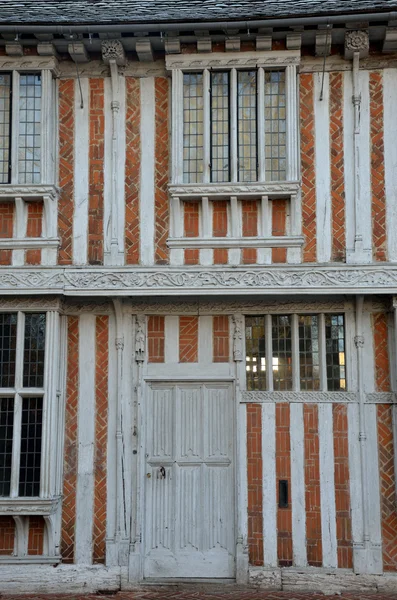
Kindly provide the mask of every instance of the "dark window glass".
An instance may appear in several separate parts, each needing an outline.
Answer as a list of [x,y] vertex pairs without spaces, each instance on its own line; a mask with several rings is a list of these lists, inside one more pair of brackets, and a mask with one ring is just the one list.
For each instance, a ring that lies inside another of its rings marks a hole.
[[292,390],[292,346],[291,319],[289,315],[272,315],[272,358],[273,380],[274,390],[280,391],[285,390]]
[[183,170],[185,183],[201,183],[203,180],[203,73],[185,73],[183,77]]
[[265,176],[267,181],[272,181],[285,180],[286,176],[286,105],[285,82],[285,71],[265,71]]
[[34,313],[25,315],[25,334],[24,351],[23,384],[24,387],[43,387],[44,379],[45,338],[45,332],[46,318],[45,314],[39,314]]
[[345,328],[343,315],[325,315],[326,347],[326,356],[327,382],[329,391],[338,391],[346,389],[345,352]]
[[10,154],[11,150],[10,146],[11,124],[11,74],[0,74],[0,183],[9,183],[10,179]]
[[305,315],[299,317],[299,346],[300,368],[300,389],[303,391],[312,391],[319,390],[320,386],[319,355],[319,340],[318,315]]
[[13,429],[14,413],[14,398],[0,398],[0,496],[9,496],[10,494],[12,458]]
[[212,72],[211,75],[211,180],[214,182],[226,182],[230,180],[229,162],[229,72]]
[[266,390],[266,358],[265,317],[246,317],[246,364],[247,390]]
[[15,369],[16,347],[17,314],[0,314],[0,387],[5,388],[10,387],[14,387],[15,383]]
[[19,183],[40,183],[41,139],[41,95],[42,91],[40,74],[23,74],[20,76],[19,97],[19,131],[18,154],[18,163]]
[[238,133],[238,173],[240,182],[248,182],[257,180],[257,76],[256,71],[238,71],[237,76]]
[[43,398],[24,398],[22,408],[21,448],[19,482],[19,496],[39,496],[40,490],[40,472],[41,452],[42,430],[42,412]]

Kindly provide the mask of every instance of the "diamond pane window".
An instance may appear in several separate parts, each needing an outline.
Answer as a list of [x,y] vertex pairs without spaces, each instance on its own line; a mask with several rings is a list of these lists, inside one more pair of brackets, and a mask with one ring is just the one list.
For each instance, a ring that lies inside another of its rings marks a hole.
[[183,130],[183,161],[184,181],[191,183],[199,183],[203,181],[203,131],[204,127],[203,122],[203,75],[200,73],[189,73],[184,75],[183,90],[183,113],[184,117]]
[[9,183],[10,179],[10,171],[11,149],[10,145],[11,127],[11,74],[0,74],[0,184],[5,183]]
[[18,155],[18,161],[19,183],[39,183],[41,177],[40,170],[41,148],[41,97],[42,93],[41,82],[41,75],[37,74],[20,74],[19,102],[19,132]]

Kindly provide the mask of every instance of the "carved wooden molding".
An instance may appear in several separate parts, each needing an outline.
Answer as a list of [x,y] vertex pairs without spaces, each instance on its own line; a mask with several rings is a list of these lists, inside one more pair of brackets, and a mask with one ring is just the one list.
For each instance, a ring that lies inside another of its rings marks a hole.
[[57,198],[59,194],[59,191],[57,187],[53,185],[19,185],[5,184],[0,186],[0,200],[19,198],[18,197],[28,200],[41,199],[45,196],[48,196],[53,199]]
[[1,297],[0,300],[0,312],[9,311],[16,311],[20,310],[26,312],[31,312],[39,310],[44,311],[44,310],[59,311],[61,310],[61,302],[60,298],[56,298],[46,297],[42,298],[34,297],[22,297],[18,296],[13,298]]
[[32,56],[8,56],[4,57],[0,57],[0,70],[10,70],[31,71],[50,70],[57,77],[59,73],[59,69],[58,60],[54,57]]
[[[241,395],[241,401],[244,403],[346,403],[359,402],[359,395],[355,392],[328,392],[320,391],[316,392],[296,391],[244,391]],[[397,402],[397,393],[380,393],[374,392],[365,395],[365,403],[370,404],[393,404]]]
[[276,66],[281,67],[291,65],[299,65],[300,61],[300,50],[287,50],[285,51],[264,51],[246,52],[239,54],[232,52],[214,53],[203,54],[205,53],[171,56],[166,56],[166,69],[198,70],[208,68],[240,68],[268,66]]
[[192,238],[169,238],[166,245],[171,249],[176,249],[195,248],[202,249],[225,248],[229,249],[234,248],[276,248],[299,247],[303,246],[305,239],[301,236],[285,236],[263,237],[245,237],[238,238],[230,237]]
[[251,302],[248,300],[245,302],[233,302],[226,298],[222,301],[206,302],[201,303],[195,302],[181,302],[176,300],[175,302],[149,302],[142,300],[140,303],[135,300],[130,304],[125,304],[123,308],[124,313],[129,314],[143,313],[146,314],[188,314],[197,315],[230,314],[241,313],[245,315],[258,314],[258,315],[267,314],[310,313],[317,312],[322,313],[344,311],[346,307],[344,301],[338,302],[297,302],[292,303],[274,302]]
[[278,183],[263,183],[241,184],[237,183],[221,184],[205,184],[199,185],[195,184],[175,185],[169,185],[169,191],[172,196],[181,198],[188,197],[188,198],[206,196],[210,198],[219,196],[226,197],[243,195],[244,197],[251,196],[260,197],[264,195],[271,196],[290,196],[298,193],[300,188],[300,182],[296,181],[289,182],[287,181]]
[[0,500],[0,515],[42,515],[40,516],[49,515],[55,513],[61,501],[61,497],[56,497],[48,499],[44,499],[40,498],[36,499],[32,498],[10,498],[2,497]]

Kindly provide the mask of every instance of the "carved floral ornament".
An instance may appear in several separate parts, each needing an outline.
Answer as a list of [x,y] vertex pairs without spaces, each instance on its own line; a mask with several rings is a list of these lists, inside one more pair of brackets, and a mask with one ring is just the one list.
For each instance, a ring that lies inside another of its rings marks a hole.
[[347,31],[345,37],[345,45],[346,49],[350,51],[355,52],[365,51],[369,49],[369,35],[367,31],[359,30]]
[[124,49],[122,43],[118,40],[105,40],[101,42],[102,55],[104,60],[115,60],[124,58]]

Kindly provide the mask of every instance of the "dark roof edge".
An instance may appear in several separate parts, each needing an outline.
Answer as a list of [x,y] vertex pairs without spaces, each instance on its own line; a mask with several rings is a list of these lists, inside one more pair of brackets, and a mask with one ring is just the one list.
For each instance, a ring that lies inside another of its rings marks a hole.
[[100,24],[90,23],[77,25],[73,23],[54,24],[50,25],[34,24],[25,25],[18,23],[5,25],[0,22],[0,31],[4,32],[33,33],[56,33],[60,34],[72,32],[81,33],[108,32],[154,32],[204,30],[245,28],[274,27],[284,27],[312,25],[341,24],[351,22],[393,21],[397,20],[397,11],[385,11],[373,13],[369,12],[336,14],[321,16],[313,16],[271,19],[255,19],[220,21],[215,20],[194,22],[180,22],[166,21],[162,23],[138,23]]

